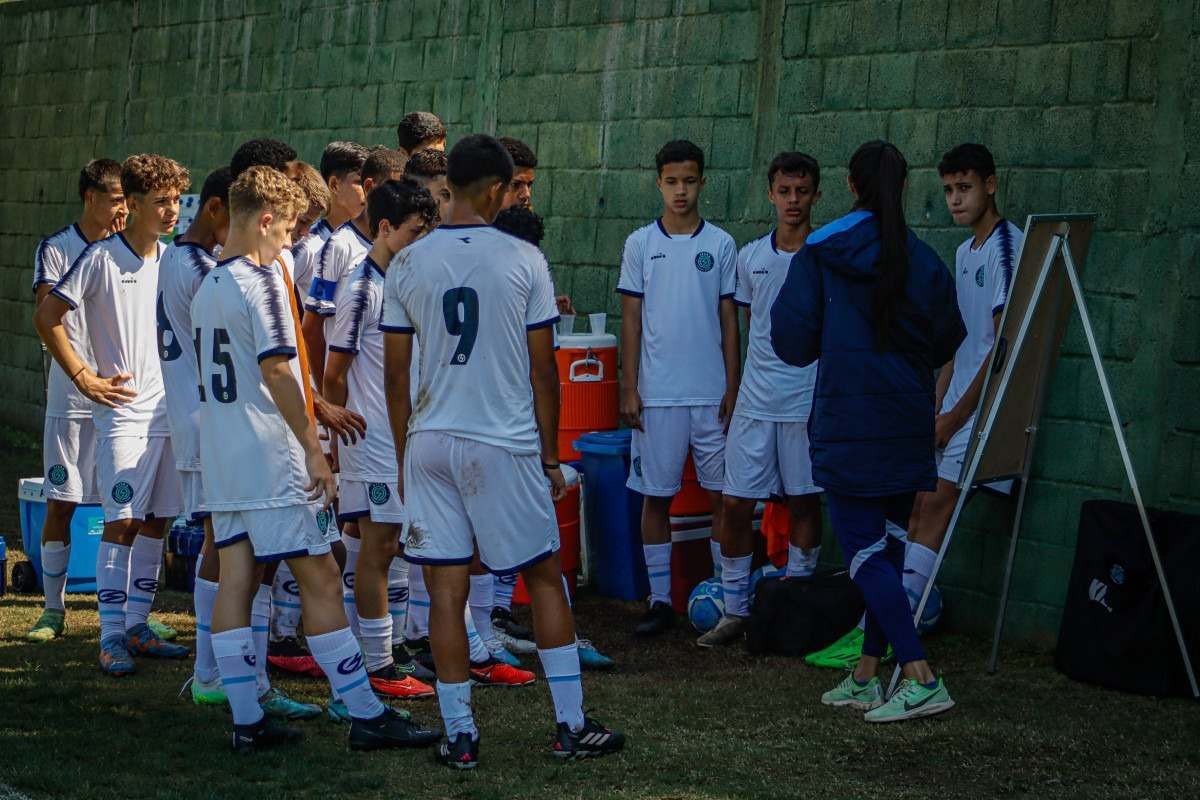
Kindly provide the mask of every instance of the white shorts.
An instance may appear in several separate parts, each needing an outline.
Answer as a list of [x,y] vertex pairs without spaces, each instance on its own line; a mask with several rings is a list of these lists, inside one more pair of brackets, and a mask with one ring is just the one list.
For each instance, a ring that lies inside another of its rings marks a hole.
[[98,503],[100,499],[97,487],[95,446],[96,442],[95,428],[91,418],[62,418],[46,417],[44,425],[43,454],[44,476],[44,494],[47,499],[78,503]]
[[514,574],[549,557],[559,550],[559,532],[548,483],[537,455],[516,455],[499,447],[438,432],[420,432],[409,436],[405,459],[405,492],[410,523],[403,537],[405,559],[412,563],[436,565],[469,564],[477,547],[482,565],[496,575]]
[[[957,486],[965,468],[965,459],[975,421],[974,413],[964,425],[950,439],[945,448],[934,452],[939,477]],[[1012,480],[1004,480],[985,484],[985,488],[1003,494],[1011,494],[1014,483]]]
[[788,422],[761,420],[734,414],[729,431],[725,451],[725,477],[724,494],[739,498],[761,500],[780,494],[792,497],[821,492],[813,483],[807,426],[807,422]]
[[387,524],[404,524],[407,520],[404,507],[400,500],[395,483],[354,481],[342,478],[339,482],[338,496],[339,500],[338,522],[353,522],[363,517],[369,517],[372,522]]
[[180,470],[179,473],[182,496],[183,515],[187,517],[189,521],[197,521],[210,516],[204,498],[204,491],[202,481],[202,474],[199,470],[191,471]]
[[289,506],[231,511],[213,511],[211,515],[214,532],[214,542],[217,548],[223,548],[248,538],[257,562],[272,562],[311,555],[316,556],[330,552],[332,542],[340,538],[330,512],[315,504],[301,503]]
[[643,431],[634,430],[632,434],[630,474],[627,483],[627,487],[644,495],[671,498],[681,490],[684,465],[690,447],[700,485],[706,490],[720,492],[724,489],[724,461],[725,433],[718,415],[719,405],[706,406],[644,407],[642,413]]
[[97,439],[96,464],[105,522],[127,519],[173,518],[180,514],[182,507],[181,487],[169,436],[121,436]]

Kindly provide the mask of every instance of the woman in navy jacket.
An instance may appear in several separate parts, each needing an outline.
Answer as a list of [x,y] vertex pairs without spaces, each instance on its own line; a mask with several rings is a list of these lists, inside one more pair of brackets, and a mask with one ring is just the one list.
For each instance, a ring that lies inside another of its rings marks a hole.
[[[824,704],[864,708],[868,722],[887,722],[938,713],[954,706],[943,682],[932,674],[916,632],[902,580],[904,541],[886,533],[886,521],[906,526],[916,492],[934,489],[937,477],[934,459],[934,369],[951,359],[965,335],[952,275],[931,248],[907,229],[901,200],[908,166],[892,144],[875,140],[862,145],[850,160],[848,182],[856,199],[854,211],[813,233],[795,258],[772,311],[772,342],[784,362],[802,367],[820,358],[814,403],[809,425],[814,482],[825,489],[831,520],[853,581],[862,589],[867,606],[862,656],[853,673],[821,698]],[[888,642],[893,646],[906,680],[886,704],[876,672]]]

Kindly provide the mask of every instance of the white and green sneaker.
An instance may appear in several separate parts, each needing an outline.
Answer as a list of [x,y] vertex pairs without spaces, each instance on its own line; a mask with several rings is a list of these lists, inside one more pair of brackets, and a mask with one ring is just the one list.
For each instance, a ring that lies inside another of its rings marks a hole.
[[943,680],[939,677],[932,688],[923,685],[914,679],[903,679],[894,695],[883,705],[866,713],[863,718],[870,723],[884,723],[900,721],[939,714],[953,708],[955,703],[948,693]]
[[194,705],[226,705],[227,698],[220,677],[218,676],[207,682],[193,676],[190,680],[191,695]]
[[178,634],[176,629],[152,616],[149,616],[146,623],[155,636],[164,641],[172,641],[177,638]]
[[859,683],[854,677],[853,672],[848,672],[843,680],[833,689],[823,694],[820,701],[826,705],[836,707],[850,707],[865,711],[873,710],[883,705],[882,687],[878,677],[872,677],[865,683]]

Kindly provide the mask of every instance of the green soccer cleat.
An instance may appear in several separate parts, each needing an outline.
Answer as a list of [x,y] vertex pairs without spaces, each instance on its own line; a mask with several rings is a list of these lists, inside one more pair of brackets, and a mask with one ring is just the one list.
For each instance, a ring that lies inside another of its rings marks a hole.
[[194,677],[190,681],[190,685],[192,701],[195,705],[209,705],[222,706],[227,703],[227,697],[219,676],[208,682],[204,682]]
[[147,624],[156,637],[164,641],[172,641],[178,636],[178,632],[172,627],[158,620],[151,615],[147,620]]
[[912,679],[904,679],[896,692],[888,701],[878,708],[867,712],[863,717],[867,722],[876,723],[894,722],[934,715],[945,712],[954,707],[955,703],[949,694],[942,679],[938,678],[934,686],[929,688]]
[[353,720],[344,701],[331,698],[328,702],[326,708],[326,714],[330,721],[337,724],[351,723]]
[[853,669],[860,658],[864,634],[862,629],[856,627],[832,644],[821,650],[809,654],[804,657],[805,663],[814,667],[836,669],[846,671]]
[[850,707],[865,711],[870,711],[883,705],[882,688],[878,677],[872,677],[864,684],[858,682],[853,676],[853,672],[849,672],[841,682],[833,689],[823,694],[820,701],[825,705],[835,707]]
[[278,719],[291,721],[312,719],[321,715],[322,711],[320,706],[294,700],[277,688],[273,687],[259,698],[259,704],[266,716]]
[[65,612],[57,609],[45,609],[34,625],[25,636],[26,641],[39,643],[53,640],[62,636],[65,631]]

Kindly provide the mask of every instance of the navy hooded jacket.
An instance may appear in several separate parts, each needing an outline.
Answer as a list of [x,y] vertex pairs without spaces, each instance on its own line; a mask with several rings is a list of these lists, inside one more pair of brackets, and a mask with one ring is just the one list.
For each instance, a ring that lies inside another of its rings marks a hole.
[[802,366],[820,360],[809,428],[814,482],[827,490],[854,496],[884,496],[935,489],[937,476],[934,458],[934,370],[949,361],[967,334],[958,307],[955,283],[947,267],[929,246],[909,231],[907,244],[910,262],[905,299],[897,308],[897,322],[889,350],[877,350],[871,318],[871,299],[881,247],[877,219],[868,211],[855,211],[813,232],[794,258],[772,311],[772,342],[777,355],[788,364]]

